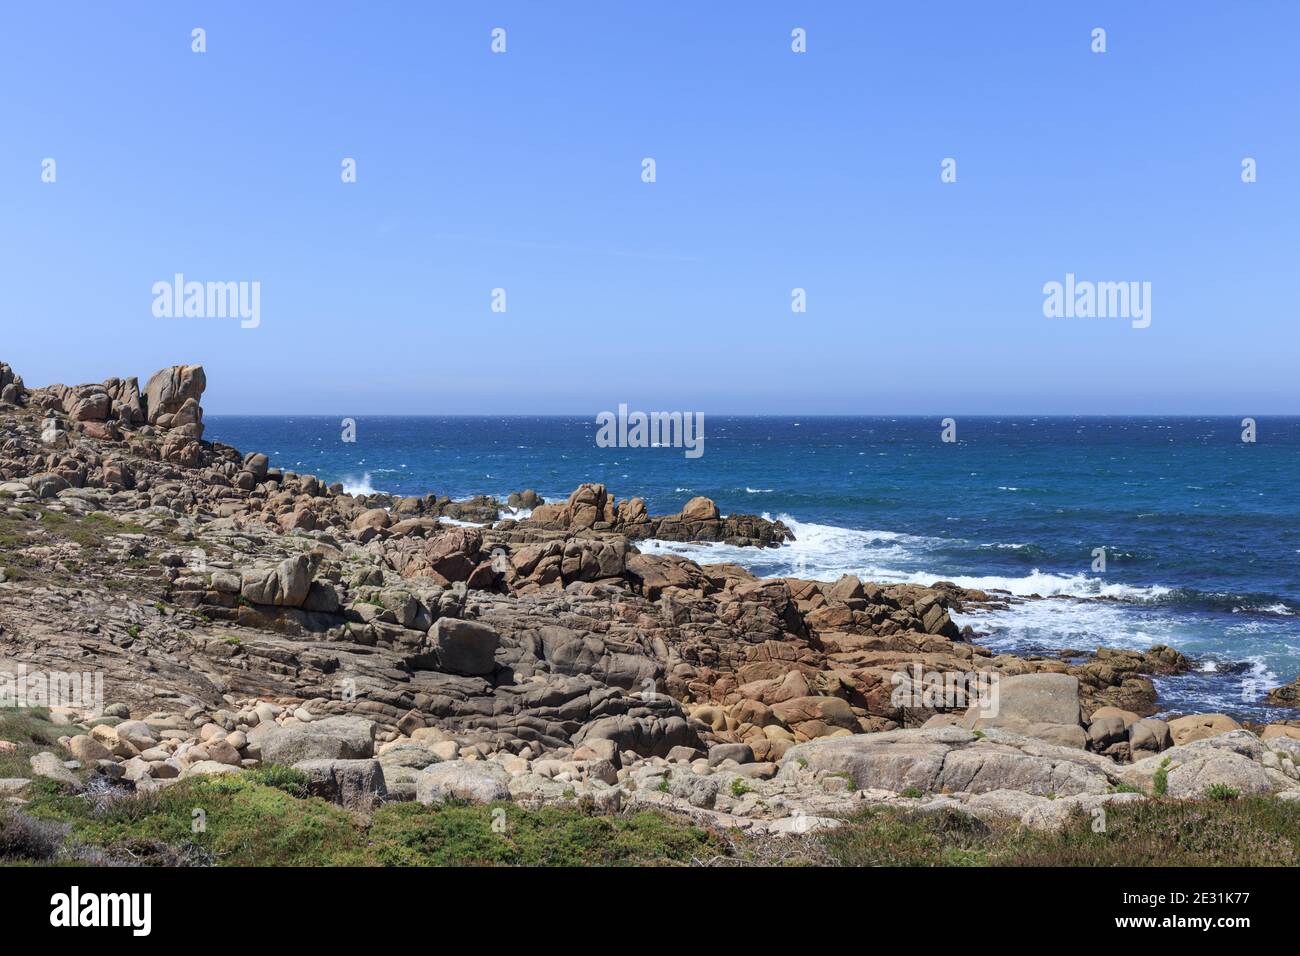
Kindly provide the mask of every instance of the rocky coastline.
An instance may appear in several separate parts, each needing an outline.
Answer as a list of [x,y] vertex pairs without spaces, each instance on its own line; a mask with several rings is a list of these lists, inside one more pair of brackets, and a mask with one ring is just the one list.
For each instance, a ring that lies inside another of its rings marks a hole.
[[[29,760],[30,774],[0,779],[2,800],[21,809],[35,780],[53,781],[73,792],[107,786],[148,794],[189,778],[287,766],[307,775],[311,793],[356,811],[395,801],[581,805],[604,815],[651,809],[714,827],[776,837],[838,826],[846,815],[875,804],[1007,820],[1045,831],[1111,803],[1195,797],[1213,789],[1300,800],[1300,720],[1247,728],[1223,713],[1160,720],[1153,676],[1180,673],[1191,663],[1171,647],[1134,651],[1100,648],[1074,659],[993,654],[956,626],[949,611],[997,603],[1004,598],[939,582],[929,586],[757,578],[743,568],[639,551],[645,539],[774,547],[793,537],[785,525],[749,515],[723,515],[708,498],[694,498],[676,515],[650,515],[639,497],[619,499],[602,485],[582,484],[562,503],[545,503],[526,490],[507,500],[345,494],[341,485],[271,467],[266,456],[203,440],[204,369],[174,365],[147,379],[33,388],[0,362],[0,672],[101,674],[108,707],[51,706],[49,719],[68,730]],[[933,693],[935,674],[996,678],[996,713]],[[1280,706],[1300,707],[1299,682],[1271,693]]]

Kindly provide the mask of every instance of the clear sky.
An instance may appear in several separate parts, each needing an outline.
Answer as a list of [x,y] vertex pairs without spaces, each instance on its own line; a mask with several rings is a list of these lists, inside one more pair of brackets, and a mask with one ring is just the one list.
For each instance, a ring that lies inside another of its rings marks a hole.
[[[179,361],[207,366],[209,413],[579,413],[630,407],[730,413],[1298,413],[1300,234],[1300,2],[1272,2],[653,2],[83,2],[5,4],[0,32],[0,355],[33,385],[140,375]],[[1042,285],[1066,277],[1152,283],[1151,327],[1135,330],[1126,319],[1044,318]],[[188,280],[261,282],[261,321],[154,317],[152,285],[180,271]],[[1241,182],[1242,158],[1257,160],[1258,182]],[[807,289],[807,313],[791,313],[794,287]],[[356,158],[358,182],[341,182],[343,158]],[[206,29],[207,53],[192,53],[192,28]],[[807,53],[791,52],[793,28],[807,30]],[[957,159],[957,182],[940,182],[944,158]],[[489,49],[494,27],[506,29],[506,54]],[[1091,52],[1093,28],[1105,28],[1107,53]],[[490,310],[492,289],[506,289],[506,313]],[[642,158],[656,160],[657,182],[642,182]],[[41,182],[44,158],[56,160],[56,183]]]

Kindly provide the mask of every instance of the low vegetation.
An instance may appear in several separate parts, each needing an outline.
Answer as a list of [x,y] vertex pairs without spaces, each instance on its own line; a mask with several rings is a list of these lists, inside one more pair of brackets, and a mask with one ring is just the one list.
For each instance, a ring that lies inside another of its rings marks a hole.
[[17,745],[14,751],[0,750],[0,778],[25,778],[31,776],[30,757],[42,751],[60,752],[57,743],[59,737],[80,731],[52,723],[48,711],[43,708],[0,708],[0,739]]
[[846,826],[819,834],[815,845],[825,855],[809,861],[848,866],[902,865],[907,866],[1292,866],[1300,864],[1300,803],[1261,797],[1239,798],[1209,797],[1199,800],[1162,800],[1108,805],[1101,827],[1091,816],[1079,810],[1058,833],[1034,832],[1013,822],[986,824],[960,813],[911,814],[894,810],[869,810],[851,819]]
[[580,806],[525,809],[512,804],[424,806],[412,803],[386,804],[370,814],[349,811],[306,794],[306,777],[290,768],[269,767],[240,775],[192,778],[146,795],[101,786],[73,795],[46,781],[35,781],[28,805],[0,813],[0,861],[7,863],[127,862],[163,865],[303,866],[513,866],[749,864],[869,866],[1263,866],[1300,864],[1300,804],[1266,798],[1209,794],[1199,800],[1159,800],[1108,806],[1103,825],[1079,810],[1058,833],[1033,832],[1013,822],[985,823],[957,812],[919,813],[898,808],[872,808],[852,817],[837,829],[784,838],[722,834],[650,810],[621,816],[595,816]]
[[645,812],[627,816],[595,816],[576,808],[545,807],[531,811],[509,804],[424,806],[412,803],[387,804],[369,815],[351,812],[314,797],[302,797],[306,781],[302,773],[286,768],[265,768],[252,773],[192,778],[149,794],[137,795],[121,790],[96,790],[73,795],[41,780],[33,784],[33,799],[20,811],[0,815],[0,856],[7,862],[74,862],[96,852],[102,859],[172,865],[297,866],[399,865],[406,866],[557,865],[681,865],[726,851],[719,835],[657,813]]
[[[98,781],[76,794],[39,777],[30,784],[26,805],[0,809],[0,862],[7,864],[106,864],[277,866],[643,865],[748,864],[875,866],[1227,866],[1300,865],[1300,802],[1242,795],[1230,786],[1210,786],[1195,800],[1160,799],[1108,805],[1101,821],[1078,810],[1058,833],[1033,832],[1013,822],[986,823],[956,812],[920,813],[901,808],[873,807],[851,817],[839,828],[784,838],[719,833],[655,811],[601,817],[581,805],[528,810],[512,804],[424,806],[412,803],[389,803],[370,813],[352,812],[308,795],[308,778],[293,768],[268,766],[235,775],[197,776],[146,794]],[[55,724],[46,710],[0,710],[0,738],[16,746],[0,752],[0,777],[31,777],[30,756],[43,751],[60,752],[57,739],[77,729]],[[737,777],[737,796],[748,787]]]

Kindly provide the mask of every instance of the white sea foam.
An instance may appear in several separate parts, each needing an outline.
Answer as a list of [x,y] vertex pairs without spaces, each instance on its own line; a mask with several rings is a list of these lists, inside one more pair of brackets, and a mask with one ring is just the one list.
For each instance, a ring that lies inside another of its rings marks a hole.
[[1164,586],[1137,587],[1083,574],[1065,575],[1046,573],[1036,569],[1023,576],[963,576],[933,570],[936,549],[962,543],[951,539],[921,536],[881,530],[858,530],[801,521],[783,513],[777,517],[795,534],[795,540],[775,549],[754,549],[707,543],[695,544],[649,541],[640,543],[641,550],[682,554],[706,562],[733,562],[765,575],[790,575],[812,580],[833,581],[848,573],[876,583],[912,583],[929,585],[942,579],[966,588],[1005,591],[1018,596],[1068,596],[1084,598],[1102,597],[1130,601],[1153,601],[1169,592]]
[[1278,602],[1273,604],[1258,606],[1240,606],[1232,608],[1232,613],[1245,613],[1284,616],[1294,616],[1296,611],[1284,603]]
[[438,516],[439,523],[453,526],[479,528],[483,527],[482,522],[476,522],[450,518],[445,516]]
[[351,495],[369,495],[381,493],[372,486],[372,474],[368,471],[359,479],[354,476],[345,476],[342,480],[344,493]]

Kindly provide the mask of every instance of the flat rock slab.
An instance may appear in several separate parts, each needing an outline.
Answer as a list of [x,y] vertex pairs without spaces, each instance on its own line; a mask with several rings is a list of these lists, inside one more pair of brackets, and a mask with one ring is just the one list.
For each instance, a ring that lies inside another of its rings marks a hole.
[[1117,778],[1117,766],[1105,758],[1067,747],[1062,747],[1010,731],[994,729],[978,734],[954,726],[819,739],[795,746],[785,753],[778,778],[792,778],[805,771],[848,775],[858,789],[880,789],[901,793],[914,789],[924,793],[983,793],[1001,790],[1014,790],[1041,797],[1107,793]]

